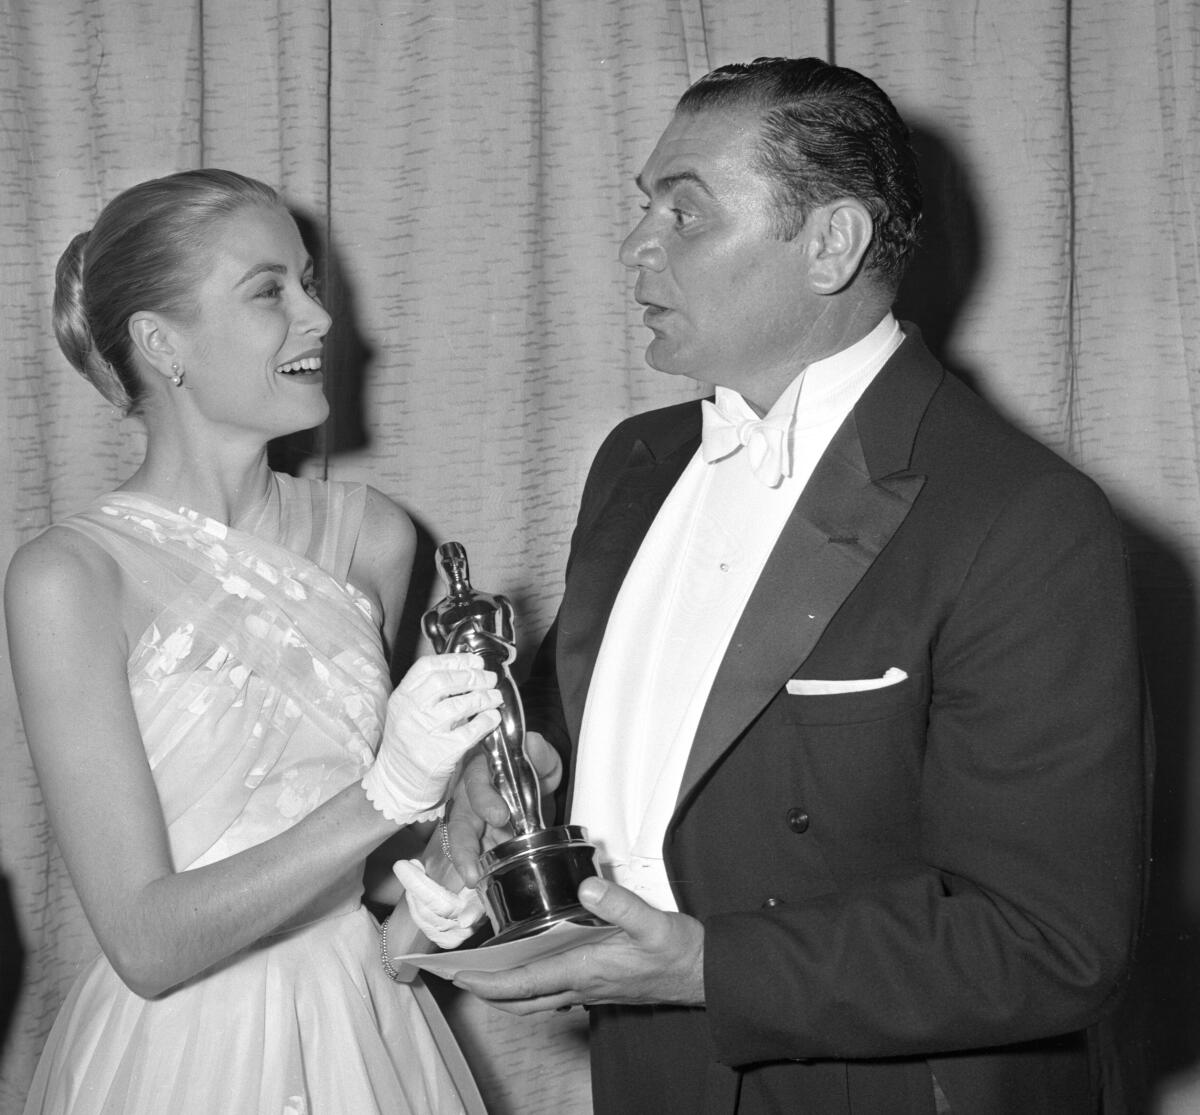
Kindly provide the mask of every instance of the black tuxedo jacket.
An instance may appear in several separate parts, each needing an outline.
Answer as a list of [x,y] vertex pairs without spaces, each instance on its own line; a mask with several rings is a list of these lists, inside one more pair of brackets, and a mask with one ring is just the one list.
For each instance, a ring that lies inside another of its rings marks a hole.
[[[1078,471],[1010,426],[937,364],[910,327],[906,339],[846,419],[798,501],[735,631],[699,725],[663,851],[679,907],[705,924],[706,1008],[592,1008],[593,1085],[597,1113],[800,1112],[816,1115],[934,1115],[936,1089],[955,1115],[1071,1115],[1098,1111],[1104,1076],[1093,1027],[1113,1006],[1126,972],[1138,922],[1144,863],[1146,751],[1132,607],[1119,528],[1101,491]],[[627,420],[604,441],[585,486],[560,611],[525,690],[529,723],[569,752],[577,739],[592,670],[614,598],[652,519],[699,443],[699,405],[691,402]],[[789,693],[789,679],[878,679],[892,666],[908,676],[884,688],[816,696]]]

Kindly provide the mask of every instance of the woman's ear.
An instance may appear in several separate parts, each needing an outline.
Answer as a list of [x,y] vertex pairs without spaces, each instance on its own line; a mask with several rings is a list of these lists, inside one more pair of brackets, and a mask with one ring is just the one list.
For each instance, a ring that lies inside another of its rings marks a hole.
[[147,312],[138,312],[129,317],[128,330],[135,351],[148,366],[166,378],[171,379],[176,374],[171,365],[178,362],[177,343],[172,328],[159,315]]
[[873,220],[865,205],[854,199],[841,199],[816,208],[808,217],[812,225],[810,233],[813,248],[810,260],[809,280],[815,293],[828,295],[839,293],[850,284],[859,270],[873,236]]

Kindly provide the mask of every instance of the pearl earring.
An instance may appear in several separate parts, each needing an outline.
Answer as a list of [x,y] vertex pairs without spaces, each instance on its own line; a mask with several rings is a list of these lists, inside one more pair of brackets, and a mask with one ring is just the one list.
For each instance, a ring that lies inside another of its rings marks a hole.
[[177,387],[181,387],[183,383],[184,374],[177,362],[171,363],[171,369],[174,374],[171,378],[173,385]]

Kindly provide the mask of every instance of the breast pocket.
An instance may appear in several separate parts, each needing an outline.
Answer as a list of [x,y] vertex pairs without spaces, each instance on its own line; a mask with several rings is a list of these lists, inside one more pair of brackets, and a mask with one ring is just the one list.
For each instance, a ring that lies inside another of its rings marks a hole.
[[774,711],[785,724],[814,726],[863,725],[897,718],[910,722],[914,714],[924,715],[922,711],[928,702],[928,674],[916,672],[892,684],[875,688],[828,693],[791,693],[785,689],[774,701]]
[[820,847],[832,877],[844,883],[856,876],[890,870],[911,860],[918,853],[920,790],[928,718],[929,676],[922,671],[883,688],[815,695],[799,695],[781,691],[767,711],[779,769],[787,771],[792,804],[803,808],[810,822],[806,838]]

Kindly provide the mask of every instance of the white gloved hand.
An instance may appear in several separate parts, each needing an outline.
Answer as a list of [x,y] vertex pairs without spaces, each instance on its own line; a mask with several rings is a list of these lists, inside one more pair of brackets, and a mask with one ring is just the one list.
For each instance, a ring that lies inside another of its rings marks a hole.
[[374,806],[395,824],[402,825],[438,815],[459,761],[465,752],[499,725],[500,694],[495,688],[496,674],[483,669],[482,657],[468,652],[426,656],[417,660],[389,698],[383,739],[374,764],[362,779],[363,790]]
[[395,861],[392,870],[405,889],[405,900],[413,920],[430,941],[442,948],[452,949],[468,938],[484,913],[482,902],[475,890],[465,887],[456,894],[443,887],[427,875],[423,865],[418,859]]

